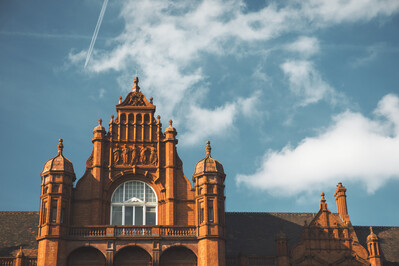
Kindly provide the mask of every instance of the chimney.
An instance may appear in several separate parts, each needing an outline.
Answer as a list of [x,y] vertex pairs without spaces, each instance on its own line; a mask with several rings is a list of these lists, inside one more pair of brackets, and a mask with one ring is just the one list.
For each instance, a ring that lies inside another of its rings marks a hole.
[[336,191],[334,195],[336,199],[337,210],[342,220],[346,223],[350,223],[350,221],[347,208],[346,197],[346,191],[347,189],[343,186],[341,182],[339,182],[337,186],[337,187]]

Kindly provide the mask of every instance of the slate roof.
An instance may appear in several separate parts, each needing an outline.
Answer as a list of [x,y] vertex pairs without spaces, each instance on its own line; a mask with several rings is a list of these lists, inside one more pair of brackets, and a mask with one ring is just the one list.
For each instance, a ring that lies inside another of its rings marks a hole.
[[[251,256],[274,257],[276,253],[275,244],[275,237],[281,230],[287,235],[289,250],[298,242],[305,222],[309,224],[317,213],[268,213],[226,212],[226,253],[227,257],[236,257],[240,254],[247,256]],[[15,256],[21,245],[23,249],[26,256],[37,256],[37,227],[39,219],[39,212],[27,211],[29,212],[18,212],[0,211],[0,257]],[[399,227],[387,227],[377,226],[372,229],[380,240],[380,245],[384,261],[384,265],[399,265]],[[353,226],[358,237],[360,244],[367,248],[366,243],[370,230],[368,226]]]
[[236,256],[240,253],[246,256],[276,256],[275,237],[280,231],[281,228],[288,238],[288,245],[289,249],[299,241],[303,226],[306,220],[307,224],[309,224],[317,213],[258,213],[236,212],[226,212],[226,257]]
[[15,256],[19,250],[20,246],[22,246],[24,254],[27,256],[37,256],[37,244],[36,237],[38,233],[39,212],[28,211],[26,212],[2,211],[0,214],[0,256],[5,257],[11,256]]
[[[379,226],[373,226],[373,232],[378,236],[380,245],[381,252],[384,260],[384,265],[399,265],[399,227]],[[370,229],[369,226],[354,226],[354,229],[358,237],[359,243],[365,247],[367,247],[367,237],[370,233]]]

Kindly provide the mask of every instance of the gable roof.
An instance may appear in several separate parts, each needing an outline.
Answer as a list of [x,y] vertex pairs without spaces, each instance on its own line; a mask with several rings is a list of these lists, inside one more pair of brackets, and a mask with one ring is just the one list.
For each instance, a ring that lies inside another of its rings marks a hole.
[[39,212],[30,211],[24,212],[4,211],[0,213],[0,256],[15,256],[19,250],[21,245],[26,256],[37,256],[37,251],[38,245],[36,239],[38,232]]

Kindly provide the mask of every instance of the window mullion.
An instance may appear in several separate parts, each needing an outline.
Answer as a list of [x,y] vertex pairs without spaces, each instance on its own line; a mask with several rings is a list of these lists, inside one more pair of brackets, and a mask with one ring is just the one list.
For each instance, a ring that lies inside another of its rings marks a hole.
[[144,204],[143,209],[143,224],[146,225],[146,207]]
[[133,216],[132,220],[133,218],[132,224],[135,225],[136,225],[135,222],[135,206],[133,206],[133,213],[132,218]]

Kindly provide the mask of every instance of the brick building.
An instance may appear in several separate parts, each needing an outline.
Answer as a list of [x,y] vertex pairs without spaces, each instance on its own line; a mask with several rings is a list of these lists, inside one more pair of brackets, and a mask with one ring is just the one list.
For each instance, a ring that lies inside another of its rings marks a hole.
[[346,189],[340,182],[335,192],[337,213],[331,213],[322,192],[318,213],[225,213],[224,181],[226,176],[221,163],[211,157],[211,147],[208,141],[205,148],[205,157],[196,164],[191,182],[183,173],[182,162],[177,152],[177,133],[171,121],[164,131],[159,116],[155,119],[155,105],[143,95],[136,77],[132,91],[116,106],[117,116],[112,116],[107,130],[103,127],[101,119],[93,132],[93,150],[87,161],[85,174],[74,184],[76,179],[72,163],[63,154],[63,141],[59,141],[57,155],[45,163],[41,176],[42,184],[40,212],[0,212],[0,265],[188,265],[399,265],[399,227],[372,227],[352,226],[346,204]]

